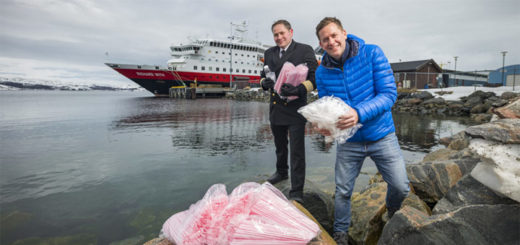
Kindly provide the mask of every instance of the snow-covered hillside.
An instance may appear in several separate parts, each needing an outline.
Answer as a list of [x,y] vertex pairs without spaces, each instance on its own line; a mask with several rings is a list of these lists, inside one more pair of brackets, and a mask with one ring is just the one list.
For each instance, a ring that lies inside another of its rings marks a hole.
[[62,81],[54,81],[39,79],[17,78],[12,78],[0,77],[0,90],[8,90],[29,89],[52,90],[86,91],[95,90],[142,90],[142,88],[136,85],[128,83],[122,83],[118,82],[110,83],[84,82],[80,82],[76,81],[72,82]]

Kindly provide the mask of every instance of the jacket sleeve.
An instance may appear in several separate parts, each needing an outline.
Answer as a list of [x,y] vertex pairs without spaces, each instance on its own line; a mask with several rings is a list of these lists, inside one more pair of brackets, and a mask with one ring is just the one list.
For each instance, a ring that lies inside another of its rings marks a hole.
[[316,58],[315,53],[311,46],[306,46],[306,49],[304,57],[304,61],[307,65],[308,69],[307,80],[311,81],[313,88],[311,91],[315,89],[316,89],[316,85],[315,74],[317,67],[318,66]]
[[317,71],[315,76],[316,86],[317,86],[316,88],[318,92],[318,97],[321,98],[325,96],[330,96],[329,92],[326,89],[323,83],[323,81],[319,75],[319,71]]
[[359,122],[362,123],[369,121],[379,116],[388,111],[390,111],[397,98],[397,94],[394,76],[390,65],[386,57],[383,52],[378,46],[374,46],[369,57],[371,58],[372,66],[372,73],[374,85],[374,90],[375,96],[369,100],[364,101],[358,104],[354,107],[358,114]]

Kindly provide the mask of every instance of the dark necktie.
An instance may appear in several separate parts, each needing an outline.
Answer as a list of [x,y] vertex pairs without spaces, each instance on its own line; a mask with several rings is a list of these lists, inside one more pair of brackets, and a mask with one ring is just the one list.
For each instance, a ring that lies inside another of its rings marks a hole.
[[285,50],[282,50],[280,56],[281,59],[285,54]]

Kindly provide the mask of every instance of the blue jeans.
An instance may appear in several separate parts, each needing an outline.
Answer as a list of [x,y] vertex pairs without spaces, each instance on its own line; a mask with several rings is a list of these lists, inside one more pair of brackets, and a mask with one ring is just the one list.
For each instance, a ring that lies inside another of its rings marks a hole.
[[378,170],[388,185],[386,197],[386,206],[390,209],[399,209],[403,201],[409,193],[409,182],[406,171],[405,164],[395,133],[390,133],[378,141],[370,142],[347,142],[337,146],[337,153],[335,169],[335,180],[336,184],[335,197],[335,205],[334,232],[347,232],[351,221],[351,197],[356,179],[360,172],[364,159],[368,156],[374,161]]

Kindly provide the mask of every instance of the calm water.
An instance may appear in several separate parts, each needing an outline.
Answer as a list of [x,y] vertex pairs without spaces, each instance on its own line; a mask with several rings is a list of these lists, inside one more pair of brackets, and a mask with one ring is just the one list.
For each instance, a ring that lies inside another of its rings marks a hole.
[[[58,244],[138,244],[157,235],[163,223],[170,215],[187,208],[202,197],[209,186],[216,183],[225,183],[229,191],[242,182],[268,177],[274,170],[275,155],[268,119],[268,105],[264,103],[234,101],[222,99],[202,99],[191,101],[154,98],[145,92],[75,92],[53,91],[0,91],[0,244],[39,244],[46,242]],[[464,118],[435,118],[395,114],[395,118],[398,134],[406,161],[410,164],[420,161],[425,154],[440,147],[437,143],[439,138],[457,133],[468,126]],[[335,146],[326,146],[321,137],[307,128],[307,178],[326,191],[333,193],[333,168],[335,156]],[[373,162],[367,160],[355,189],[362,188],[370,175],[376,172]]]

